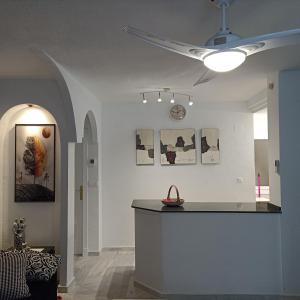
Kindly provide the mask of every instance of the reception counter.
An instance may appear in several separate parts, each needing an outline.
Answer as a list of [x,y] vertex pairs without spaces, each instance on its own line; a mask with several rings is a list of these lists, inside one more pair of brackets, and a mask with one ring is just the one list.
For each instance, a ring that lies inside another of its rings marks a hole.
[[219,213],[217,212],[225,213],[223,212],[232,213],[281,213],[281,208],[275,205],[268,202],[255,202],[251,203],[227,202],[223,203],[209,202],[186,202],[183,206],[179,207],[170,207],[164,206],[160,200],[135,200],[131,203],[133,208],[147,210],[157,212],[212,212]]
[[135,281],[140,284],[162,295],[177,294],[195,295],[240,294],[262,294],[273,295],[282,293],[280,222],[281,209],[269,203],[208,203],[198,202],[184,203],[183,207],[164,207],[159,200],[134,200],[132,206],[135,210],[135,228],[136,262]]

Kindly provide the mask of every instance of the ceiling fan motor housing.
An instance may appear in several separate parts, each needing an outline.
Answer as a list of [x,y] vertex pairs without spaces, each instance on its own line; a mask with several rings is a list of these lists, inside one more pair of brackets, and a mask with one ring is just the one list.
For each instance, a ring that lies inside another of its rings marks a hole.
[[211,2],[212,3],[218,7],[219,8],[220,8],[224,5],[225,7],[229,7],[232,3],[235,0],[210,0]]
[[236,41],[242,38],[238,35],[231,32],[230,31],[226,32],[220,31],[222,32],[219,32],[213,36],[207,41],[205,45],[208,46],[217,46],[229,43],[230,42]]

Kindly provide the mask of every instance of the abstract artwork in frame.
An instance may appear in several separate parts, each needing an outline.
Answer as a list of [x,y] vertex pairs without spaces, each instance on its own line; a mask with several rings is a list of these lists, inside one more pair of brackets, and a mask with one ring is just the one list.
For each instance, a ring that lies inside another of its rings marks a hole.
[[15,202],[55,202],[55,151],[56,129],[55,124],[37,124],[33,125],[29,124],[16,124],[15,129]]
[[219,129],[213,128],[205,128],[201,130],[201,158],[202,164],[215,164],[220,163],[220,157],[219,136]]
[[153,165],[154,163],[154,130],[152,129],[137,129],[136,132],[136,165]]
[[164,129],[160,131],[160,145],[161,161],[161,165],[177,165],[196,164],[196,156],[195,133],[195,129]]

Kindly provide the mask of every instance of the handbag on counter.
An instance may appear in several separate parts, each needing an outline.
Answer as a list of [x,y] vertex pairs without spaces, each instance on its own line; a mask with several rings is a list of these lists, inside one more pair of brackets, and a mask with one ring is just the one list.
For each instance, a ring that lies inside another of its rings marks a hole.
[[[177,187],[175,185],[171,185],[168,192],[167,198],[163,199],[162,202],[164,205],[169,206],[180,206],[184,203],[184,199],[180,198],[179,192]],[[174,188],[176,191],[176,198],[171,198],[171,190]]]

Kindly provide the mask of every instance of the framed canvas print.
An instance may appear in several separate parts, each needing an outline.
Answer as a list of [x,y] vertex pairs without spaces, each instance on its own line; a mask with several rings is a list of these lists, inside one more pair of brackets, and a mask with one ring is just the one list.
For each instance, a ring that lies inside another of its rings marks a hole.
[[177,165],[196,164],[196,156],[195,133],[195,129],[164,129],[160,131],[160,147],[161,161],[161,165]]
[[219,137],[219,129],[213,128],[205,128],[201,130],[201,158],[202,164],[215,164],[220,163],[220,158]]
[[22,124],[16,124],[15,127],[15,202],[55,202],[55,151],[56,129],[55,124],[40,124],[36,125]]
[[154,130],[150,129],[137,129],[136,132],[136,165],[153,165],[154,163]]

